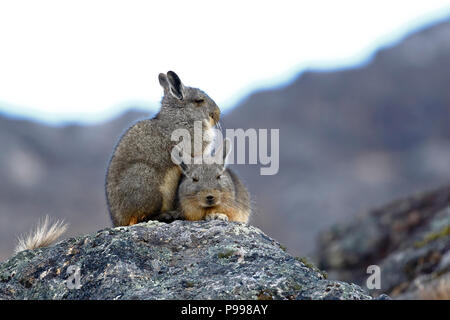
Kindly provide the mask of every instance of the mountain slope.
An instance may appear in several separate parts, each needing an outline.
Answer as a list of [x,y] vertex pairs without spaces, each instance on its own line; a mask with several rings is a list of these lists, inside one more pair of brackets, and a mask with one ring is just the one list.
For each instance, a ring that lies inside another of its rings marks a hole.
[[357,212],[392,200],[398,197],[444,184],[450,181],[450,60],[450,22],[445,22],[411,35],[396,46],[379,51],[368,65],[358,68],[339,71],[320,72],[306,71],[291,84],[283,88],[258,92],[250,96],[225,117],[225,126],[237,128],[280,128],[280,170],[278,175],[271,177],[258,176],[258,169],[238,166],[237,170],[242,174],[256,198],[260,214],[253,222],[274,237],[290,245],[294,252],[312,251],[317,231],[343,218],[350,218]]
[[27,232],[45,215],[64,219],[70,224],[68,236],[92,231],[111,225],[107,213],[104,192],[104,176],[110,154],[117,139],[129,124],[144,115],[140,113],[130,112],[113,121],[95,126],[87,126],[71,125],[59,127],[52,127],[24,120],[15,120],[0,116],[0,144],[1,148],[0,159],[0,201],[0,260],[9,256],[12,252],[16,238],[19,234]]

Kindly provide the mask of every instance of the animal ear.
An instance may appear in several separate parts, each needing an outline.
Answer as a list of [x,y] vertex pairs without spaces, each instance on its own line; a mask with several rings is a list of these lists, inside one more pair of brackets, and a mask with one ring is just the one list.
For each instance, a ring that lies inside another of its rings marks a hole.
[[229,138],[225,138],[223,141],[222,149],[224,150],[223,155],[223,167],[226,168],[227,164],[227,159],[231,152],[232,148],[231,140]]
[[180,164],[179,165],[179,166],[184,174],[187,175],[189,170],[189,168],[182,160]]
[[172,151],[171,154],[171,158],[174,163],[178,165],[184,174],[187,175],[189,171],[189,167],[184,160],[181,154],[182,154],[182,150],[177,146],[175,146]]
[[164,88],[164,91],[168,91],[169,89],[169,83],[167,77],[164,73],[160,73],[158,79],[159,77],[159,81],[160,85]]
[[167,72],[167,78],[169,85],[169,92],[175,97],[180,100],[183,100],[184,96],[184,90],[185,92],[184,86],[180,79],[176,73],[172,71]]

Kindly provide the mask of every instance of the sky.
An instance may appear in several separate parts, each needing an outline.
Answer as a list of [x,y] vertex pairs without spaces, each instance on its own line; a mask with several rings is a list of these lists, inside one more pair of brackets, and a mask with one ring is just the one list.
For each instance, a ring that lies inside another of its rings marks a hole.
[[209,94],[223,110],[231,107],[254,90],[287,83],[305,69],[338,69],[365,63],[378,48],[395,43],[411,32],[450,15],[450,2],[438,0],[416,1],[345,1],[261,1],[132,1],[97,0],[51,1],[0,0],[0,113],[35,119],[50,123],[74,122],[91,123],[108,120],[133,105],[154,113],[163,94],[158,82],[158,73],[173,70],[178,74],[185,85],[199,87]]

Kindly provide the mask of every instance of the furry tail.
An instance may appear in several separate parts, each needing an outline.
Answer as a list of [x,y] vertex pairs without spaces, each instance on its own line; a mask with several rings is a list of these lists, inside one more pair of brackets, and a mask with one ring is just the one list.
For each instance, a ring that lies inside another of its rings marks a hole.
[[34,230],[27,234],[18,238],[18,243],[14,251],[17,253],[24,250],[30,249],[34,249],[48,246],[55,242],[62,234],[66,232],[68,225],[61,220],[57,220],[52,224],[48,216],[44,216],[46,217],[38,223]]

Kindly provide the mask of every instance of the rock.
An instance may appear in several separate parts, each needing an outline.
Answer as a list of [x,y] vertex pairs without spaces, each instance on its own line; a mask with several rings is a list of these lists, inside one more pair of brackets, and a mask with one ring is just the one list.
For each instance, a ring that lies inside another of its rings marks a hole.
[[396,298],[416,299],[450,297],[450,186],[433,191],[419,194],[412,197],[394,202],[386,206],[364,214],[348,224],[337,226],[322,234],[319,241],[318,255],[319,267],[324,268],[334,278],[362,284],[368,276],[366,270],[368,265],[379,265],[381,273],[381,290]]
[[[304,263],[285,252],[280,244],[267,236],[257,228],[239,223],[218,221],[202,221],[196,222],[178,221],[168,224],[153,221],[132,226],[105,229],[94,234],[67,239],[50,247],[20,252],[0,265],[0,298],[5,299],[372,299],[363,289],[353,284],[328,280],[320,270]],[[80,272],[77,281],[77,267]]]

